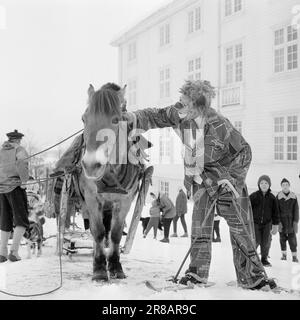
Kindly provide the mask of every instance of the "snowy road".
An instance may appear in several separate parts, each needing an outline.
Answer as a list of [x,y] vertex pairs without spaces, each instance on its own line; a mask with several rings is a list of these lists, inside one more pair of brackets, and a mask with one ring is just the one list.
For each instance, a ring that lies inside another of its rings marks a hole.
[[[59,290],[52,294],[28,299],[94,299],[98,300],[133,299],[161,300],[168,299],[190,300],[211,299],[294,299],[299,300],[300,296],[283,293],[277,294],[266,292],[249,291],[234,287],[229,287],[225,284],[236,279],[232,259],[232,254],[229,237],[229,233],[226,223],[222,218],[220,227],[221,231],[222,243],[213,243],[213,255],[210,274],[210,281],[216,282],[215,286],[204,289],[200,288],[175,292],[164,291],[159,293],[149,290],[144,284],[144,280],[152,280],[157,283],[162,283],[166,279],[175,274],[189,246],[190,240],[186,238],[171,238],[170,244],[165,244],[153,239],[152,230],[148,235],[147,239],[143,239],[141,224],[138,230],[131,254],[121,256],[123,267],[128,279],[104,285],[96,284],[91,281],[92,271],[92,263],[91,250],[83,250],[71,259],[63,255],[63,287]],[[38,258],[34,257],[30,260],[25,259],[26,253],[26,249],[22,246],[21,255],[24,259],[16,263],[7,262],[0,265],[1,284],[5,275],[6,291],[16,294],[33,294],[51,290],[59,285],[60,276],[59,271],[59,258],[54,255],[55,245],[55,239],[48,239],[43,250],[43,256]],[[279,285],[291,288],[296,286],[300,287],[300,265],[291,262],[291,255],[288,256],[288,261],[284,262],[280,260],[279,236],[277,234],[273,239],[270,255],[273,267],[267,269],[268,275],[277,278]],[[55,220],[47,220],[45,227],[45,234],[55,234]],[[191,221],[191,206],[186,218],[190,227]],[[18,299],[0,293],[0,299]],[[179,222],[179,235],[183,233]],[[187,269],[188,261],[183,270]],[[126,221],[130,223],[130,216]],[[78,217],[78,224],[82,224]],[[147,212],[148,208],[143,211]]]

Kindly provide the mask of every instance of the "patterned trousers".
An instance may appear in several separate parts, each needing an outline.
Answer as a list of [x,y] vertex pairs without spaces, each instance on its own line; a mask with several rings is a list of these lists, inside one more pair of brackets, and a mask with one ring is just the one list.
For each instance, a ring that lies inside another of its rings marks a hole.
[[237,277],[238,284],[245,288],[250,288],[259,284],[265,277],[264,269],[262,264],[256,253],[252,212],[246,187],[244,188],[242,196],[238,199],[234,198],[231,192],[226,191],[216,194],[217,200],[210,197],[203,184],[201,185],[194,183],[193,188],[193,192],[194,204],[192,220],[191,240],[193,244],[191,252],[191,260],[188,272],[195,272],[205,283],[208,279],[211,260],[211,252],[213,231],[214,215],[214,209],[210,210],[213,205],[216,205],[217,213],[226,220],[230,230],[230,236],[233,253],[233,260]]

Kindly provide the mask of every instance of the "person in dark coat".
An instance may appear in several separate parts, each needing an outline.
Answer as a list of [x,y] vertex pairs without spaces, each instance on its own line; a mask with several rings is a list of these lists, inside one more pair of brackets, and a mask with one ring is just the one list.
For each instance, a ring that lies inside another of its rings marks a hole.
[[157,232],[160,220],[160,209],[159,202],[155,194],[154,193],[150,193],[150,195],[152,198],[151,206],[149,214],[150,214],[150,218],[146,228],[144,232],[143,237],[146,238],[149,231],[150,231],[152,227],[154,231],[154,238],[155,240],[157,236]]
[[270,247],[271,238],[271,234],[275,235],[278,231],[279,217],[278,205],[275,196],[271,192],[271,180],[269,176],[264,175],[259,178],[258,182],[258,186],[259,190],[255,192],[250,195],[250,199],[253,212],[253,216],[255,229],[256,247],[261,246],[261,261],[264,266],[272,266],[268,260],[268,256]]
[[293,262],[299,262],[297,256],[297,240],[296,235],[298,231],[299,213],[299,208],[297,198],[295,194],[290,191],[290,184],[288,180],[284,178],[281,182],[282,191],[278,193],[277,198],[279,210],[279,216],[280,224],[279,222],[280,243],[282,252],[282,256],[281,260],[287,260],[287,249],[286,242],[288,241],[293,258]]
[[163,193],[159,193],[158,199],[160,208],[162,212],[162,221],[164,232],[164,238],[160,241],[165,243],[169,243],[169,232],[171,223],[176,214],[175,207],[173,203],[169,197],[165,194]]
[[173,220],[173,235],[170,236],[173,237],[177,237],[177,223],[179,219],[180,218],[182,226],[184,230],[184,234],[180,237],[188,237],[188,234],[187,227],[185,219],[185,215],[187,212],[187,197],[182,188],[180,188],[176,199],[176,215]]
[[[18,253],[20,244],[23,236],[27,228],[29,228],[29,215],[27,195],[23,184],[27,182],[29,178],[28,163],[28,154],[25,149],[21,146],[21,140],[24,135],[16,130],[12,132],[7,133],[8,141],[5,142],[0,150],[0,226],[1,234],[0,257],[0,263],[10,260],[12,263],[21,260],[21,259]],[[8,241],[12,231],[13,233],[13,242],[10,248],[10,252],[8,255]]]

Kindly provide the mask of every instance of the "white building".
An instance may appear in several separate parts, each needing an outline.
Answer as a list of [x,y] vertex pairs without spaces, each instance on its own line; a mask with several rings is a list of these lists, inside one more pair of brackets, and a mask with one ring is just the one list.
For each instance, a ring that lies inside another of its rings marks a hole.
[[[300,23],[300,10],[298,0],[175,0],[148,17],[113,41],[112,45],[119,48],[119,84],[128,84],[128,110],[149,107],[162,107],[172,104],[178,100],[179,95],[178,90],[187,78],[208,80],[217,88],[218,94],[213,106],[228,118],[241,132],[252,147],[253,159],[247,180],[250,191],[256,188],[258,177],[264,173],[271,176],[274,191],[279,191],[281,178],[285,177],[290,180],[295,191],[300,194],[300,181],[298,177],[300,170],[299,136],[300,126],[300,56],[299,51],[300,31],[294,23]],[[151,162],[155,164],[154,183],[153,190],[166,190],[174,200],[179,185],[182,185],[183,173],[180,144],[176,135],[169,129],[157,130],[150,132],[150,139],[155,145],[151,153]]]

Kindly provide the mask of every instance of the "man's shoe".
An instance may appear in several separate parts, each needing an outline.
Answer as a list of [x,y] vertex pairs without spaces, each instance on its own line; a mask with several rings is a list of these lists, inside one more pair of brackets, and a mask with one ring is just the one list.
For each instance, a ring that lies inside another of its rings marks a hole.
[[160,240],[160,242],[167,243],[169,243],[169,239],[163,238],[165,239]]
[[264,288],[270,288],[271,290],[276,288],[277,286],[276,282],[272,279],[263,279],[258,285],[250,289],[253,290],[260,290]]
[[262,258],[261,261],[264,267],[271,267],[272,266],[271,263],[266,259],[268,258]]
[[177,233],[175,233],[170,236],[171,237],[178,237]]
[[188,285],[188,282],[190,282],[194,284],[203,284],[207,283],[203,281],[198,275],[194,273],[189,272],[185,274],[185,276],[180,279],[179,284],[186,285]]
[[8,259],[4,256],[0,255],[0,263],[6,262],[7,260]]
[[282,254],[281,260],[286,261],[287,259],[287,255],[286,254]]
[[184,233],[181,237],[181,238],[185,238],[188,237],[188,233]]
[[299,261],[297,257],[295,256],[293,256],[293,260],[291,261],[298,263]]
[[12,262],[20,261],[21,259],[21,258],[11,252],[10,253],[8,256],[8,259]]

